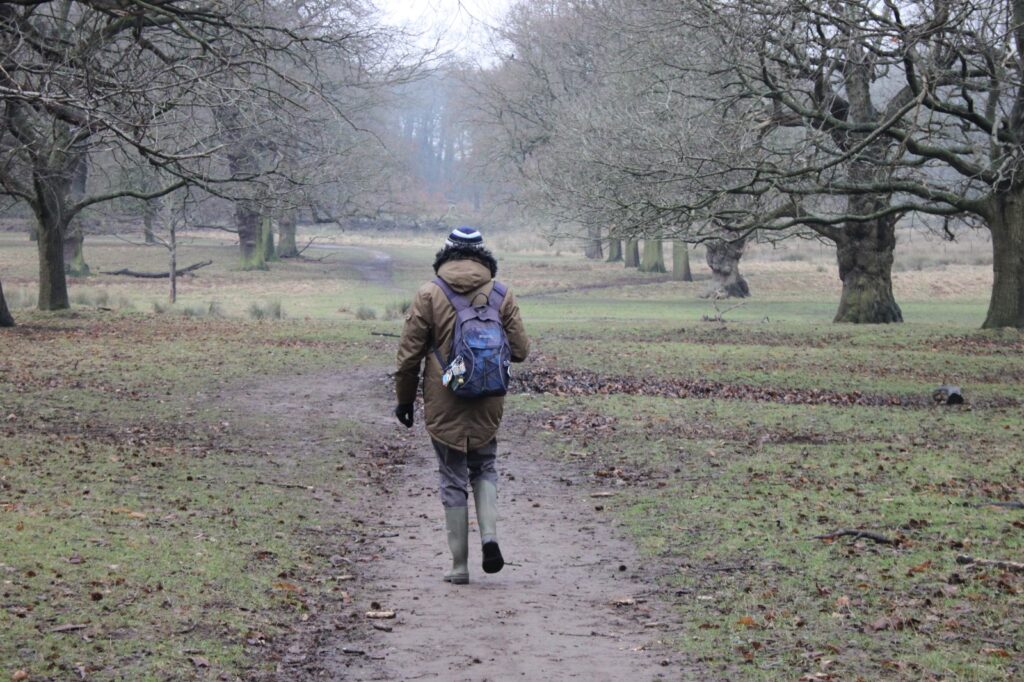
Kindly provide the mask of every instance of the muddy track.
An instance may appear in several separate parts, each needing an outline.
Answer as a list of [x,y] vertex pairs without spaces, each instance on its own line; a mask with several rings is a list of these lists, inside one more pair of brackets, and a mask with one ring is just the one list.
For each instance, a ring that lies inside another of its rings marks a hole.
[[[356,419],[370,431],[368,459],[388,445],[387,475],[365,478],[368,488],[357,510],[336,509],[368,520],[367,551],[374,559],[356,568],[362,583],[354,586],[344,628],[324,629],[301,667],[281,672],[289,679],[384,680],[616,680],[695,679],[702,676],[659,641],[678,630],[677,616],[659,606],[653,573],[645,570],[634,547],[615,529],[580,473],[544,457],[525,424],[510,420],[501,435],[499,461],[501,475],[499,535],[508,566],[495,576],[482,574],[475,522],[471,523],[470,585],[453,587],[440,580],[449,560],[432,450],[420,424],[408,432],[391,418],[390,384],[383,369],[272,380],[233,392],[237,406],[250,412],[286,414],[303,419],[307,430],[291,456],[337,457],[332,448],[307,432],[330,419]],[[372,621],[363,614],[376,608],[396,611],[394,620]]]

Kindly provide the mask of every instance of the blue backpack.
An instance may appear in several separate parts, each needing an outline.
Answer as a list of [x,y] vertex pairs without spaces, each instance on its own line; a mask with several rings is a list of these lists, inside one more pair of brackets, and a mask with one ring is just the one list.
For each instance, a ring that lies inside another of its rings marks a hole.
[[464,296],[457,293],[441,278],[437,277],[433,281],[444,293],[457,312],[450,358],[445,362],[436,346],[432,349],[442,368],[442,383],[458,397],[467,398],[477,398],[506,395],[509,386],[511,353],[506,333],[501,320],[500,309],[508,287],[495,280],[485,305],[475,306]]

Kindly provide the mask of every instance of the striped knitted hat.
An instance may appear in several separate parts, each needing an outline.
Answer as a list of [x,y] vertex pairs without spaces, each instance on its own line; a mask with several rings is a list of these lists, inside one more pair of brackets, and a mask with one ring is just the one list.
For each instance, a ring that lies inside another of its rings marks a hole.
[[445,242],[445,246],[465,246],[477,248],[483,247],[483,238],[481,234],[477,229],[467,226],[462,226],[456,228],[450,233]]

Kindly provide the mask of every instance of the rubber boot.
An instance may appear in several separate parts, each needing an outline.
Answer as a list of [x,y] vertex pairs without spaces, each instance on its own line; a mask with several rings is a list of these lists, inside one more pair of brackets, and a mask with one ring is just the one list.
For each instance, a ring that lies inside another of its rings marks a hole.
[[468,507],[451,507],[445,509],[448,544],[453,558],[452,569],[444,575],[444,581],[454,584],[469,584],[468,559]]
[[483,559],[482,566],[484,573],[497,573],[504,567],[504,561],[497,540],[496,530],[497,518],[497,493],[495,483],[485,480],[477,480],[473,486],[473,490],[479,528],[481,537]]

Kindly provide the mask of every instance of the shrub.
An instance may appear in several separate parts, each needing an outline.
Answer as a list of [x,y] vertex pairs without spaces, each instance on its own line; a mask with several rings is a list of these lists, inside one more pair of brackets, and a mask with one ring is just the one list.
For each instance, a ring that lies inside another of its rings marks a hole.
[[385,318],[389,320],[403,318],[413,303],[410,299],[405,301],[394,302],[387,305],[385,309]]
[[359,320],[377,320],[377,313],[375,309],[364,305],[359,307],[356,312],[356,318]]
[[257,320],[271,319],[276,320],[283,319],[284,315],[280,301],[272,301],[264,304],[252,303],[249,307],[248,311],[250,319]]

